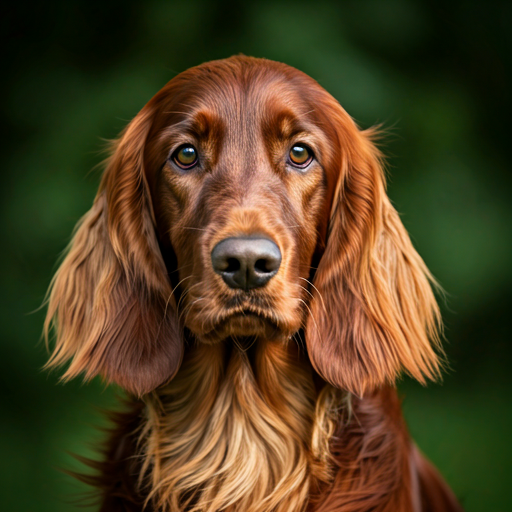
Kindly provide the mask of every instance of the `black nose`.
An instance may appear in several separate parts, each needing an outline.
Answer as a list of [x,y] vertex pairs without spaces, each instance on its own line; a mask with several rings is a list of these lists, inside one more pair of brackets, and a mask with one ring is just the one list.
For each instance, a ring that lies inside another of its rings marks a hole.
[[239,237],[224,239],[215,246],[211,254],[212,264],[215,272],[219,274],[230,288],[248,290],[264,286],[278,271],[281,261],[281,254],[277,245],[269,239],[261,238],[248,238]]

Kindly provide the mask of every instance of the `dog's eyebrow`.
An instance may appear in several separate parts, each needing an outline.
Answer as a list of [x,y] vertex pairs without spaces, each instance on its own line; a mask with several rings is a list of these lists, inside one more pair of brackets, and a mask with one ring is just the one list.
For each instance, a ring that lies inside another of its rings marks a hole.
[[223,132],[224,124],[220,118],[214,113],[208,110],[199,110],[201,111],[187,113],[185,112],[179,112],[184,118],[173,123],[162,131],[162,136],[173,136],[186,134],[198,139],[206,139],[212,136],[219,135]]
[[282,141],[289,139],[300,133],[305,133],[309,132],[308,125],[299,118],[302,116],[296,114],[288,109],[283,109],[269,115],[263,123],[263,132],[264,136],[270,136]]

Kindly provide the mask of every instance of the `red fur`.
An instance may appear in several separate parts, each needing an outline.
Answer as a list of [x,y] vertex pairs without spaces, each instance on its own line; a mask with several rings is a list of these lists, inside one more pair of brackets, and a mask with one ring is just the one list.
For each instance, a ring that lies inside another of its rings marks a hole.
[[[224,512],[242,511],[237,502],[256,510],[283,511],[288,503],[311,512],[446,512],[462,510],[450,490],[409,438],[393,382],[403,370],[422,383],[439,375],[439,311],[431,288],[435,284],[386,195],[382,158],[374,143],[375,131],[361,131],[337,102],[311,78],[286,65],[260,59],[237,57],[196,67],[175,77],[134,118],[113,148],[94,204],[79,225],[67,256],[52,283],[46,329],[55,326],[56,342],[50,365],[71,362],[63,378],[100,376],[125,388],[131,396],[124,414],[117,414],[101,461],[93,463],[95,475],[82,478],[99,489],[103,512],[167,510],[172,502],[181,510],[207,506],[208,484],[214,485]],[[273,239],[283,255],[280,270],[264,287],[248,292],[230,289],[212,269],[211,250],[223,238],[256,235]],[[243,437],[262,454],[251,475],[245,477],[243,460],[229,452],[229,440],[237,444]],[[196,170],[178,170],[170,156],[180,144],[195,143],[201,156]],[[307,170],[295,170],[286,159],[292,143],[308,144],[315,155]],[[188,467],[197,467],[199,485],[182,483],[173,462],[186,456]],[[225,452],[207,444],[213,424],[225,430],[215,432]],[[272,479],[300,483],[289,491]],[[219,472],[209,475],[208,459],[219,465]],[[263,497],[261,503],[247,503],[251,495]],[[240,462],[239,472],[230,465],[229,457]],[[273,508],[264,508],[266,498],[274,500]]]

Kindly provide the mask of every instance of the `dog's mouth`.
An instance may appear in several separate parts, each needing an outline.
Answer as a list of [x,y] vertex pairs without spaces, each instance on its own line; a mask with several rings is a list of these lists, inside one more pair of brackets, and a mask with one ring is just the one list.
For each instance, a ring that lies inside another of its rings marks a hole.
[[210,331],[204,336],[210,339],[221,340],[230,337],[241,339],[253,339],[256,337],[264,337],[268,339],[274,339],[282,335],[282,331],[279,320],[270,310],[265,310],[247,307],[242,308],[231,308],[226,310],[220,315]]

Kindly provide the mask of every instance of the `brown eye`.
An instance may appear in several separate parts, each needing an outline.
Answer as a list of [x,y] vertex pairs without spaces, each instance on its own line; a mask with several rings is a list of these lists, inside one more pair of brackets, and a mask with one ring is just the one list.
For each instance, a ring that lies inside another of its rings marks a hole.
[[291,149],[289,153],[289,159],[291,164],[296,167],[303,168],[307,167],[312,160],[313,156],[312,152],[306,145],[302,144],[295,144]]
[[197,164],[198,159],[197,155],[197,151],[194,146],[188,144],[180,146],[173,154],[172,157],[175,163],[180,167],[184,169],[189,169],[193,167]]

